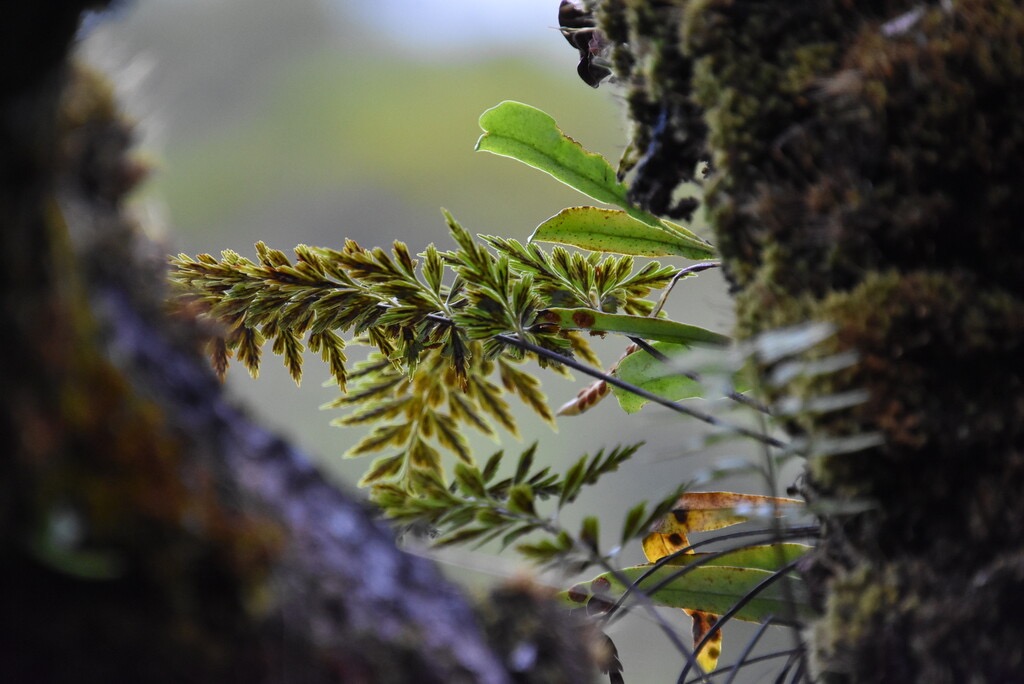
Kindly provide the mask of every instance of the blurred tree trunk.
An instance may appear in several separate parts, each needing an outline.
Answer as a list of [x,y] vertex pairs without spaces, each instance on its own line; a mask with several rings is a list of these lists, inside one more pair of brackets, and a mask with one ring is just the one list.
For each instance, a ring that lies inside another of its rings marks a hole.
[[[507,588],[490,613],[480,617],[429,562],[397,551],[392,536],[363,506],[326,482],[302,455],[261,428],[227,402],[199,350],[203,336],[190,319],[165,314],[164,256],[123,213],[123,197],[146,173],[129,154],[131,128],[121,119],[105,79],[66,62],[84,1],[64,0],[7,7],[0,31],[0,260],[4,328],[0,340],[3,368],[0,426],[7,447],[0,461],[0,581],[6,593],[0,612],[0,680],[15,682],[211,681],[278,682],[486,682],[581,680],[590,671],[581,638],[528,589]],[[552,659],[512,676],[502,663],[510,651],[533,637],[561,649]],[[546,627],[524,635],[506,622],[530,618]]]
[[866,389],[868,401],[849,411],[804,415],[787,427],[813,440],[878,433],[883,444],[852,453],[810,456],[804,490],[811,504],[856,501],[872,506],[859,515],[823,515],[824,537],[807,575],[822,614],[809,631],[813,674],[823,682],[1009,682],[1024,676],[1024,319],[1024,7],[1009,0],[862,0],[677,0],[673,2],[602,0],[596,3],[636,125],[634,196],[657,210],[668,211],[676,184],[693,177],[698,159],[711,160],[705,203],[736,299],[742,337],[809,321],[829,322],[837,332],[818,354],[855,349],[860,359],[852,369],[792,383],[776,393],[805,398]]

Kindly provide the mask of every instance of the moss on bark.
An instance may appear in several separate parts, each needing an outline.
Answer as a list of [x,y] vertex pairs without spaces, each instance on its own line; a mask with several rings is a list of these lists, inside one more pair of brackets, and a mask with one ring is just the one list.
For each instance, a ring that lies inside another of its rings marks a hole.
[[[822,679],[840,681],[1006,681],[1024,665],[1022,557],[1024,548],[1024,321],[1024,10],[1019,2],[972,0],[926,3],[889,1],[606,0],[599,5],[610,36],[621,43],[616,67],[629,89],[638,147],[650,151],[657,135],[712,162],[704,199],[736,298],[740,336],[813,320],[830,322],[838,333],[820,354],[853,348],[860,355],[856,367],[824,378],[780,388],[779,394],[808,396],[867,389],[869,401],[844,413],[802,416],[790,429],[822,438],[878,431],[885,441],[879,448],[808,462],[807,498],[872,501],[874,509],[853,517],[825,517],[825,535],[809,577],[824,613],[810,631],[816,672]],[[674,187],[694,160],[691,153],[636,167],[644,186]],[[667,133],[649,111],[668,111]]]

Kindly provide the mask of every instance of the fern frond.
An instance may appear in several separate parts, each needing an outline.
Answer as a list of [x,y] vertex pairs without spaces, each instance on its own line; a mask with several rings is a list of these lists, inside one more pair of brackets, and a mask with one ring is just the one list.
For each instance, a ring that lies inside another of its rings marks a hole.
[[[449,214],[444,214],[455,249],[442,252],[431,244],[415,259],[403,242],[367,249],[350,239],[339,249],[297,245],[293,257],[257,242],[255,262],[227,249],[220,257],[178,255],[171,275],[182,302],[221,322],[224,334],[210,345],[215,367],[222,374],[230,359],[237,358],[255,376],[259,370],[266,341],[298,383],[302,375],[304,349],[320,355],[343,394],[324,407],[347,411],[333,424],[369,428],[347,457],[384,452],[369,468],[363,483],[421,495],[427,482],[446,487],[450,473],[461,472],[465,490],[474,463],[465,433],[469,428],[493,438],[497,424],[516,437],[519,431],[507,399],[513,394],[551,425],[555,418],[535,376],[518,365],[527,358],[563,374],[565,360],[575,355],[596,366],[600,364],[582,332],[561,329],[540,314],[550,307],[564,305],[607,312],[653,310],[654,303],[644,299],[654,289],[670,281],[679,270],[652,262],[635,271],[633,257],[574,252],[557,245],[548,253],[539,246],[496,237],[476,239]],[[566,484],[546,469],[531,472],[529,478],[497,481],[493,495],[509,498],[521,514],[529,509],[528,496],[559,496],[568,501],[610,463],[588,461],[582,473],[570,472],[569,490],[554,488]],[[347,365],[346,346],[354,341],[374,346],[377,351],[351,369]],[[494,480],[499,461],[491,462],[483,482]],[[456,470],[445,470],[443,453],[453,455]]]

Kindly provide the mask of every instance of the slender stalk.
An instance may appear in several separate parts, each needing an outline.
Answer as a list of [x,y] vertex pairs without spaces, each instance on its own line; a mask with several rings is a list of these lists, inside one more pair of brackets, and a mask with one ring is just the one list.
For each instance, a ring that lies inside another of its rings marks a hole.
[[736,677],[742,668],[744,664],[749,663],[748,659],[754,648],[766,631],[772,623],[771,617],[762,622],[755,633],[747,643],[736,662],[732,668],[728,678],[726,679],[725,684],[733,684]]
[[801,650],[797,664],[797,666],[790,680],[790,684],[796,684],[805,678],[807,670],[806,650]]
[[516,335],[507,333],[494,336],[505,343],[533,353],[559,363],[579,372],[630,392],[642,398],[698,420],[705,423],[755,440],[772,447],[785,448],[787,443],[756,431],[724,421],[715,416],[696,410],[667,399],[602,371],[592,368],[573,359],[525,340]]
[[[767,415],[771,415],[771,411],[768,407],[753,399],[738,392],[732,391],[724,395],[729,399],[754,409],[759,412]],[[671,359],[642,338],[631,336],[628,338],[641,349],[663,363],[671,363]],[[692,380],[699,383],[702,381],[700,374],[690,371],[684,371],[680,370],[679,374]]]
[[[682,641],[674,628],[657,610],[654,604],[647,595],[641,594],[639,601],[646,611],[655,622],[676,649],[685,656],[688,670],[690,666],[696,666],[698,673],[697,681],[708,682],[707,675],[696,661],[696,655],[697,649],[691,649]],[[629,579],[624,575],[605,558],[596,554],[590,549],[584,545],[584,549],[588,555],[622,584],[626,586],[630,585]],[[573,538],[574,546],[580,546],[579,541]]]
[[[769,449],[765,446],[762,450],[765,462],[765,471],[769,493],[774,498],[778,496],[777,488],[778,474],[776,463]],[[803,639],[798,625],[794,624],[791,628],[791,634],[794,648],[799,650],[800,654],[801,667],[806,666],[806,651],[803,647]],[[776,502],[770,522],[771,527],[780,539],[783,531],[782,522],[777,514],[778,505]],[[783,583],[782,592],[791,605],[795,605],[795,599],[790,583]],[[757,417],[763,431],[767,431],[766,418],[763,414]]]
[[[787,650],[766,654],[748,659],[744,664],[751,665],[784,657],[790,658],[795,662],[796,651],[792,650]],[[729,665],[718,668],[707,676],[714,677],[730,672],[736,669],[736,665]],[[696,677],[687,680],[685,684],[697,684],[707,678],[705,677]],[[789,669],[788,667],[784,670],[788,673]],[[776,680],[776,684],[782,683]]]
[[786,663],[778,674],[773,684],[785,684],[786,678],[794,667],[799,665],[803,660],[805,656],[804,650],[803,648],[792,651],[790,656]]
[[[787,564],[765,579],[752,589],[725,613],[719,617],[715,624],[693,648],[694,653],[700,652],[715,632],[719,631],[722,627],[728,621],[761,592],[787,575],[791,570],[795,568],[799,559]],[[691,668],[688,662],[677,679],[677,684],[683,684]]]
[[683,277],[721,266],[721,262],[715,261],[707,261],[691,265],[680,270],[669,283],[651,314],[651,316],[657,316],[663,308],[667,301],[669,295],[676,285]]

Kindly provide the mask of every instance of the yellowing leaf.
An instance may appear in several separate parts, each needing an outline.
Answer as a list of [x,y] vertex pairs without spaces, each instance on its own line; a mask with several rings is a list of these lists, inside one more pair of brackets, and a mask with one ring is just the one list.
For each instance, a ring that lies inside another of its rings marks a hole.
[[[809,615],[811,611],[806,593],[800,585],[783,587],[778,584],[765,585],[778,570],[807,553],[811,547],[801,544],[781,543],[748,547],[722,554],[693,553],[683,554],[657,569],[647,565],[629,567],[600,575],[589,582],[580,583],[561,593],[560,598],[573,608],[582,608],[592,615],[607,612],[628,591],[640,589],[656,605],[683,609],[693,620],[694,648],[711,633],[695,660],[706,673],[715,669],[721,652],[722,637],[717,625],[718,616],[741,605],[732,617],[743,621],[762,622],[770,617],[789,615]],[[681,572],[680,566],[695,565]]]
[[[804,509],[804,503],[797,499],[725,492],[687,492],[681,496],[674,506],[654,527],[644,541],[645,554],[652,563],[664,556],[688,546],[688,533],[711,531],[748,521],[752,518],[778,516]],[[648,540],[652,540],[648,552]],[[666,553],[661,549],[669,549]]]
[[[681,496],[673,507],[654,527],[642,542],[644,552],[649,562],[653,563],[669,555],[680,551],[689,546],[688,533],[711,531],[748,521],[751,517],[779,515],[798,506],[803,507],[803,502],[795,499],[725,492],[687,492]],[[717,630],[708,639],[699,652],[695,653],[696,661],[706,673],[714,670],[720,657],[723,639],[721,630]],[[717,614],[683,608],[693,621],[692,637],[695,649],[716,626]]]
[[[716,669],[721,654],[723,639],[722,631],[718,630],[713,633],[700,650],[694,654],[697,662],[704,672],[711,672]],[[695,650],[716,625],[718,616],[714,614],[701,611],[687,610],[683,610],[692,618],[692,637]]]

